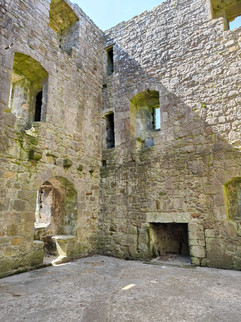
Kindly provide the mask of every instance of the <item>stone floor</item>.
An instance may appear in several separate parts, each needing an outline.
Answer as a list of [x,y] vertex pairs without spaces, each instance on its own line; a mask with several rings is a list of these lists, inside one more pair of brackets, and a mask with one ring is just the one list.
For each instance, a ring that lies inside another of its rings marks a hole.
[[173,266],[145,264],[138,261],[126,261],[114,258],[99,256],[94,256],[58,266],[41,269],[1,279],[0,284],[0,322],[15,321],[68,321],[99,322],[132,321],[144,322],[163,321],[241,321],[241,272],[203,268],[185,268]]

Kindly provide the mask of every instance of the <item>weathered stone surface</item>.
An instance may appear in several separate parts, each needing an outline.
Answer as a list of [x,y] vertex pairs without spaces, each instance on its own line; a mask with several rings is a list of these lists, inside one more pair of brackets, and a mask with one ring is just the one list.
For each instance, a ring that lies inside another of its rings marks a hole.
[[190,254],[192,257],[205,258],[205,248],[201,246],[190,246]]
[[[44,240],[44,248],[49,236],[62,234],[75,236],[74,241],[63,247],[70,257],[87,255],[95,252],[126,258],[149,258],[153,253],[150,229],[152,225],[162,225],[166,235],[166,224],[177,225],[189,240],[189,253],[194,264],[230,268],[241,269],[239,248],[241,244],[240,193],[241,166],[240,157],[241,138],[240,89],[240,29],[225,30],[238,5],[236,0],[230,0],[229,3],[213,0],[208,4],[206,0],[189,0],[165,1],[148,12],[143,13],[104,32],[98,29],[79,7],[66,0],[13,1],[5,0],[1,5],[0,94],[0,175],[1,188],[0,203],[0,261],[1,273],[41,263],[43,252],[43,244],[35,244],[34,237]],[[163,244],[167,250],[172,242],[179,253],[184,242],[168,238]],[[45,224],[37,230],[36,224]]]
[[[114,73],[104,78],[102,114],[113,111],[115,115],[115,150],[103,149],[102,158],[105,162],[101,170],[101,182],[99,220],[100,251],[104,254],[112,254],[114,239],[109,229],[113,214],[118,217],[117,230],[127,244],[128,236],[125,232],[125,228],[131,226],[140,226],[149,223],[187,223],[191,258],[194,264],[233,268],[238,266],[238,255],[235,247],[241,244],[239,231],[240,220],[229,221],[225,206],[224,185],[234,177],[238,183],[241,174],[240,149],[241,144],[240,127],[236,127],[237,121],[240,125],[240,108],[239,89],[240,69],[237,62],[240,51],[240,28],[230,31],[224,31],[223,18],[213,19],[211,8],[205,0],[191,1],[182,0],[177,2],[175,7],[171,1],[167,1],[125,23],[121,23],[107,31],[105,37],[107,47],[113,45],[115,61]],[[149,132],[153,142],[150,148],[144,138],[136,138],[133,129],[139,128],[134,118],[133,105],[145,106],[143,99],[152,91],[158,91],[161,114],[161,122],[160,131]],[[145,257],[150,256],[151,239],[139,241],[140,256]],[[233,197],[234,203],[233,209],[238,210],[238,187]],[[115,246],[120,256],[125,251],[123,242]],[[218,237],[218,247],[212,241],[212,237]],[[107,135],[103,126],[103,139]],[[230,0],[229,6],[233,5],[235,1]],[[116,200],[121,200],[117,206]]]
[[[64,178],[74,186],[77,191],[77,198],[73,207],[73,201],[69,200],[70,194],[66,193],[65,205],[59,208],[65,212],[60,217],[66,222],[61,227],[71,227],[71,222],[75,221],[76,242],[71,254],[86,255],[97,251],[97,235],[98,189],[94,189],[92,200],[85,192],[99,185],[99,167],[101,147],[100,126],[102,67],[103,34],[81,10],[68,1],[53,1],[41,0],[34,3],[30,0],[13,2],[6,0],[0,6],[4,11],[1,15],[1,50],[0,54],[1,72],[0,157],[0,178],[1,182],[0,213],[0,226],[4,228],[0,235],[0,250],[5,256],[0,258],[1,273],[22,267],[41,264],[43,257],[43,242],[37,250],[34,238],[34,221],[37,193],[43,183],[54,178]],[[36,95],[42,90],[42,109],[40,122],[30,111],[28,120],[23,120],[25,114],[34,107]],[[94,171],[91,175],[83,170],[89,168],[90,162]],[[82,61],[81,69],[76,66]],[[59,33],[62,28],[62,36],[54,31]],[[67,184],[66,191],[71,188]],[[19,86],[13,86],[17,81]],[[14,91],[11,98],[10,91]],[[28,249],[27,253],[22,249]]]

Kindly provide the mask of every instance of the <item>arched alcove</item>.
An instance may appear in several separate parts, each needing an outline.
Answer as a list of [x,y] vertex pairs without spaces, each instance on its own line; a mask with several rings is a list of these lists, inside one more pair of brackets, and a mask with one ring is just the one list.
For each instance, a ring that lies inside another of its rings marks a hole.
[[54,177],[44,182],[37,193],[36,209],[35,214],[35,239],[43,241],[45,244],[45,249],[51,252],[54,243],[51,241],[51,237],[57,235],[76,236],[77,207],[77,193],[72,183],[68,179],[61,177]]

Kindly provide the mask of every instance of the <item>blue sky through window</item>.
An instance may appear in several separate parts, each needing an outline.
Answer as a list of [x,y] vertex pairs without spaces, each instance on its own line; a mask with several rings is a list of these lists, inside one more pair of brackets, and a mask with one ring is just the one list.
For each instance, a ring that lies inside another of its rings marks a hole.
[[236,28],[241,27],[241,16],[237,16],[239,17],[236,17],[233,21],[229,23],[229,29],[232,30]]
[[155,111],[155,129],[158,130],[160,129],[160,116],[161,118],[160,113],[160,108],[156,108]]

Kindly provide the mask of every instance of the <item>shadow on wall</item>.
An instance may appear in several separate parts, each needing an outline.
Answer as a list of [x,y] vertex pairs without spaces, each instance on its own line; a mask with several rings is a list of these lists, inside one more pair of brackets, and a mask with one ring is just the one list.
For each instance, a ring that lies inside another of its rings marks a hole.
[[[146,220],[147,211],[158,213],[172,213],[175,219],[175,214],[184,213],[189,215],[190,220],[196,220],[200,226],[200,239],[189,237],[190,254],[196,264],[220,267],[233,268],[241,267],[238,261],[237,248],[241,241],[238,232],[241,228],[240,221],[236,219],[225,211],[223,188],[228,181],[235,177],[241,177],[240,156],[238,131],[233,127],[232,142],[230,134],[219,122],[214,116],[213,105],[201,101],[197,92],[194,98],[190,93],[190,89],[187,85],[188,95],[182,95],[193,102],[191,107],[182,99],[162,86],[162,78],[153,74],[155,68],[147,69],[116,44],[114,48],[115,73],[105,80],[106,85],[103,89],[107,102],[114,102],[113,106],[103,106],[106,110],[112,107],[115,115],[116,141],[115,150],[103,149],[101,175],[104,179],[101,194],[102,204],[99,214],[101,218],[100,225],[99,240],[106,239],[111,247],[105,244],[103,248],[104,253],[122,257],[127,256],[138,258],[149,252],[147,243],[146,230]],[[156,131],[153,127],[153,111],[158,105],[150,93],[159,93],[160,115],[160,131]],[[233,179],[235,184],[232,210],[239,208],[240,198],[238,194],[240,190],[240,180]],[[108,214],[116,213],[116,203],[118,203],[118,220],[112,219],[108,222]],[[227,257],[226,248],[231,242],[234,246],[232,251]],[[121,230],[123,234],[123,240],[119,245],[115,245]],[[194,88],[197,85],[194,80],[188,80]],[[227,115],[229,106],[222,103]],[[147,144],[151,135],[153,144]],[[116,165],[113,178],[113,164]],[[115,188],[108,190],[108,185]],[[110,81],[113,87],[108,88]],[[115,181],[118,177],[118,181],[118,188]],[[166,66],[164,61],[162,69]],[[235,226],[236,232],[232,233]],[[120,226],[120,218],[123,219]]]

